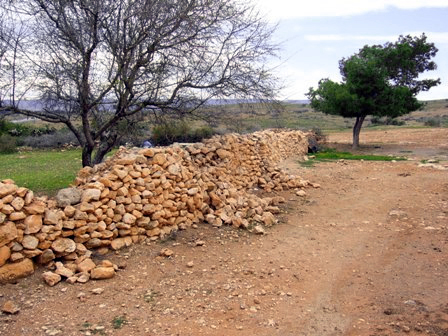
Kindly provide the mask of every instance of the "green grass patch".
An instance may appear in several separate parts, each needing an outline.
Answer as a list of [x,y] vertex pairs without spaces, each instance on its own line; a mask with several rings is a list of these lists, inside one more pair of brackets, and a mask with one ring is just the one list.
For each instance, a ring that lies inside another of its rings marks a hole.
[[17,185],[28,188],[39,194],[54,196],[57,191],[62,188],[68,187],[70,183],[74,181],[77,173],[82,167],[81,160],[81,150],[79,149],[61,151],[61,150],[36,151],[8,154],[0,154],[0,180],[7,179],[13,179]]
[[125,316],[116,316],[112,321],[113,328],[116,329],[121,329],[126,323],[127,325],[127,320]]
[[404,157],[390,156],[381,155],[359,154],[354,154],[347,152],[339,152],[334,149],[329,148],[314,154],[315,155],[310,156],[309,160],[300,162],[302,167],[313,167],[316,162],[326,162],[340,160],[353,160],[376,161],[399,161],[408,160]]

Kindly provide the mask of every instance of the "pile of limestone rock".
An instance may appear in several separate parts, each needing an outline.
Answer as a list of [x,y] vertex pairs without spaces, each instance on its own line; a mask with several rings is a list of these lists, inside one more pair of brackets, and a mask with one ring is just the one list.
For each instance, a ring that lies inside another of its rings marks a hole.
[[118,267],[107,260],[95,265],[91,257],[92,251],[97,250],[102,253],[123,248],[135,243],[162,238],[178,230],[184,230],[202,221],[216,227],[227,225],[262,232],[264,226],[271,226],[277,222],[275,215],[281,211],[277,205],[285,200],[280,197],[259,197],[253,189],[263,189],[268,192],[308,186],[309,182],[287,174],[276,165],[286,157],[305,155],[308,147],[307,134],[299,131],[281,131],[269,130],[246,135],[231,135],[217,136],[200,143],[157,148],[133,149],[122,148],[112,158],[97,166],[83,168],[78,174],[73,187],[61,190],[55,199],[34,197],[33,191],[16,186],[12,180],[0,181],[0,281],[6,281],[31,274],[34,270],[35,263],[45,265],[52,270],[44,273],[44,279],[51,286],[63,279],[73,283],[113,277]]

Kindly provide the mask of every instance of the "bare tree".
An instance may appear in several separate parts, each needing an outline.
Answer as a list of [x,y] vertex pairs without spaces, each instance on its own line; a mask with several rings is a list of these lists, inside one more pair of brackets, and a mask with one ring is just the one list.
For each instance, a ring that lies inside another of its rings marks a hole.
[[120,136],[120,124],[131,122],[137,113],[193,113],[211,98],[257,98],[272,99],[275,93],[276,81],[265,66],[267,60],[277,52],[276,47],[271,41],[273,30],[259,15],[254,8],[236,0],[27,0],[17,3],[14,10],[27,18],[34,26],[33,42],[21,47],[21,51],[32,64],[35,80],[33,88],[45,105],[38,111],[23,110],[16,103],[9,106],[9,110],[51,122],[63,123],[74,133],[83,149],[82,162],[84,166],[98,164],[117,142]]

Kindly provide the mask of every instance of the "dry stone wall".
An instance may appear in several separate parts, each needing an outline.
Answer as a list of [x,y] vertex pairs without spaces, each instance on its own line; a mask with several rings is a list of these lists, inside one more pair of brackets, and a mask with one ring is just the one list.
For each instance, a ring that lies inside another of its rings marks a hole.
[[284,131],[268,130],[243,136],[234,134],[213,137],[200,143],[182,146],[176,145],[161,148],[129,149],[121,148],[114,157],[97,166],[83,168],[78,174],[73,187],[61,190],[55,199],[35,197],[31,190],[18,187],[10,180],[0,181],[0,281],[6,281],[31,274],[36,264],[44,264],[55,272],[44,272],[44,279],[50,286],[65,278],[70,282],[84,282],[91,278],[101,279],[112,277],[117,267],[106,260],[97,266],[90,257],[93,249],[98,249],[102,252],[119,249],[147,240],[156,240],[203,221],[217,227],[227,225],[262,232],[264,227],[276,224],[275,214],[279,212],[278,204],[285,201],[280,197],[259,197],[250,191],[255,187],[270,191],[279,191],[289,188],[303,188],[311,183],[294,176],[290,176],[278,168],[277,164],[287,157],[306,154],[308,146],[307,134],[299,131]]

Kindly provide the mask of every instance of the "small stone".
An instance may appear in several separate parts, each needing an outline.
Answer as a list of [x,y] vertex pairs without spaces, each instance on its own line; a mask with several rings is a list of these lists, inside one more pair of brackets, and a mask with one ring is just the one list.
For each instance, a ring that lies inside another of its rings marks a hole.
[[56,262],[56,268],[55,273],[59,275],[63,276],[67,278],[72,277],[74,274],[74,272],[66,267],[60,262]]
[[96,289],[92,289],[91,292],[94,294],[99,295],[103,293],[104,292],[104,288],[94,288]]
[[62,280],[60,279],[62,279],[60,275],[52,272],[50,271],[42,273],[42,276],[47,285],[51,286],[52,287],[54,286]]
[[255,227],[254,225],[253,231],[257,234],[265,234],[265,230],[264,229],[261,225],[256,225]]
[[205,245],[205,241],[201,240],[199,240],[195,242],[195,246],[204,246]]
[[100,264],[97,266],[102,267],[112,267],[113,269],[114,265],[110,260],[104,259],[106,260],[102,260]]
[[9,300],[3,304],[2,309],[1,309],[3,313],[10,314],[17,314],[20,310],[20,309],[13,301]]
[[114,239],[111,243],[111,245],[110,245],[113,250],[117,250],[121,249],[126,246],[126,243],[124,239],[122,238],[116,238],[118,239]]
[[166,257],[170,257],[174,255],[174,253],[171,249],[165,248],[161,250],[160,255]]
[[393,210],[389,212],[389,216],[394,217],[400,218],[404,218],[407,217],[407,213],[405,211],[399,210]]
[[302,197],[306,196],[306,192],[303,190],[298,190],[296,193],[297,196]]
[[71,284],[75,284],[77,282],[78,278],[77,276],[71,276],[73,277],[68,277],[66,280],[67,283]]
[[38,257],[38,262],[41,264],[46,264],[50,262],[51,260],[55,259],[55,255],[53,251],[54,250],[49,249],[45,249],[42,254]]
[[193,261],[189,261],[186,265],[187,267],[192,268],[194,266],[194,262]]
[[114,277],[115,276],[115,272],[114,268],[110,267],[97,267],[91,271],[91,279],[98,280],[105,279],[109,279]]
[[81,283],[85,283],[89,281],[90,277],[90,274],[88,273],[82,273],[78,276],[77,281],[77,282]]
[[87,258],[77,265],[77,271],[87,273],[89,272],[96,267],[95,263],[89,258]]

